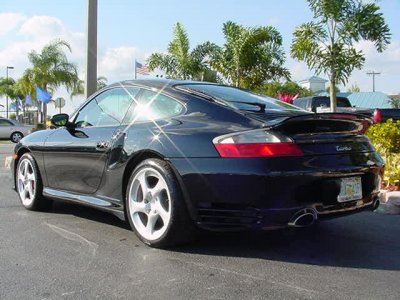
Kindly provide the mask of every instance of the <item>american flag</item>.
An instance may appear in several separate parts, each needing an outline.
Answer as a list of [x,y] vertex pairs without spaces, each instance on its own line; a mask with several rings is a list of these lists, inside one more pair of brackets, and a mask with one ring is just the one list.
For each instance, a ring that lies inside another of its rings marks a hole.
[[150,73],[150,71],[148,67],[146,66],[148,65],[144,65],[136,61],[135,64],[135,69],[136,73],[143,75],[149,75]]

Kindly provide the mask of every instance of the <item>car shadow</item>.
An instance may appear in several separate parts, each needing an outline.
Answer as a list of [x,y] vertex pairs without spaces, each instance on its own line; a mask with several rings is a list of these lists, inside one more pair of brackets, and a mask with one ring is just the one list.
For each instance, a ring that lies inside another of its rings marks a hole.
[[46,213],[59,214],[69,214],[77,217],[86,219],[97,222],[115,226],[123,229],[130,230],[130,228],[128,224],[112,214],[89,207],[73,203],[66,201],[58,200],[52,202],[51,208]]
[[203,233],[197,243],[178,248],[172,251],[205,255],[237,257],[245,257],[310,265],[387,270],[400,270],[400,241],[399,236],[400,220],[397,216],[381,215],[371,212],[366,212],[357,215],[321,222],[314,226],[306,228],[291,228],[272,231],[227,233]]
[[[167,251],[186,254],[251,258],[311,265],[384,270],[400,270],[400,218],[396,216],[384,215],[371,212],[365,212],[359,214],[322,222],[308,228],[290,228],[270,231],[228,232],[221,233],[205,231],[200,231],[197,241],[188,245],[168,249]],[[129,225],[111,214],[75,204],[64,202],[56,201],[49,212],[59,214],[67,214],[97,222],[112,225],[125,230],[130,230]]]

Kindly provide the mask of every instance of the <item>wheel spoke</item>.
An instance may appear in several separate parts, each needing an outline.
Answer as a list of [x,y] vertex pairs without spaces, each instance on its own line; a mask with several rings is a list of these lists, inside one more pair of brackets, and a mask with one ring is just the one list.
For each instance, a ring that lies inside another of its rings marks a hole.
[[146,226],[146,230],[148,233],[148,234],[152,235],[154,232],[155,225],[158,218],[158,215],[156,214],[149,214]]
[[18,173],[18,180],[24,181],[25,177],[24,179],[24,176],[20,170]]
[[147,186],[146,175],[144,171],[143,173],[139,174],[141,175],[137,177],[138,182],[139,181],[141,189],[142,189],[143,196],[144,198],[147,193],[148,193],[149,189],[148,184]]
[[35,175],[33,173],[29,173],[27,174],[27,178],[29,181],[33,181],[34,183],[35,179]]
[[28,161],[23,162],[25,163],[24,168],[24,176],[27,177],[28,173],[29,165]]
[[162,220],[164,224],[168,224],[170,216],[169,212],[161,205],[160,201],[157,201],[155,204],[157,214],[159,215]]
[[146,213],[145,204],[142,200],[142,202],[132,201],[131,199],[131,204],[130,209],[132,214],[137,212]]
[[29,199],[33,199],[34,192],[33,189],[31,182],[30,182],[26,185],[27,187],[27,191],[29,195]]

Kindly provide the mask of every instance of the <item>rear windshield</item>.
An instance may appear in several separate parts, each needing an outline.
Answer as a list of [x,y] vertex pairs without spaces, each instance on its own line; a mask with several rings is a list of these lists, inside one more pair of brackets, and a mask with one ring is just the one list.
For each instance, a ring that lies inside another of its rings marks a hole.
[[[199,92],[208,95],[221,101],[230,106],[241,110],[260,111],[260,105],[264,106],[265,104],[265,109],[292,110],[302,110],[297,107],[267,96],[257,94],[242,90],[237,88],[226,86],[206,84],[185,84],[183,85],[178,85],[177,88],[183,90]],[[255,105],[258,103],[259,105]]]
[[[314,98],[314,106],[317,107],[329,107],[330,105],[330,98],[328,97],[323,97],[319,98]],[[340,107],[351,107],[351,105],[348,99],[346,98],[339,98],[338,96],[337,101],[337,106]]]

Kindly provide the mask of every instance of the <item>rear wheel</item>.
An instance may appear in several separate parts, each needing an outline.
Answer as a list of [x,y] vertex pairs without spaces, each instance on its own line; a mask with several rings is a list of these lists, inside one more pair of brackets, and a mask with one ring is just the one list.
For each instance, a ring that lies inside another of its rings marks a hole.
[[10,138],[13,143],[17,143],[24,137],[22,133],[20,132],[14,132],[10,137]]
[[43,187],[38,167],[33,157],[29,153],[25,153],[21,158],[18,163],[16,170],[16,184],[18,195],[22,204],[26,209],[31,210],[41,210],[47,208],[52,203],[43,197],[42,194]]
[[140,239],[145,243],[154,247],[164,247],[177,245],[189,241],[193,236],[194,226],[188,215],[186,206],[174,174],[171,169],[168,163],[158,159],[149,159],[144,161],[136,167],[131,176],[127,187],[126,198],[126,205],[127,217],[131,227]]

